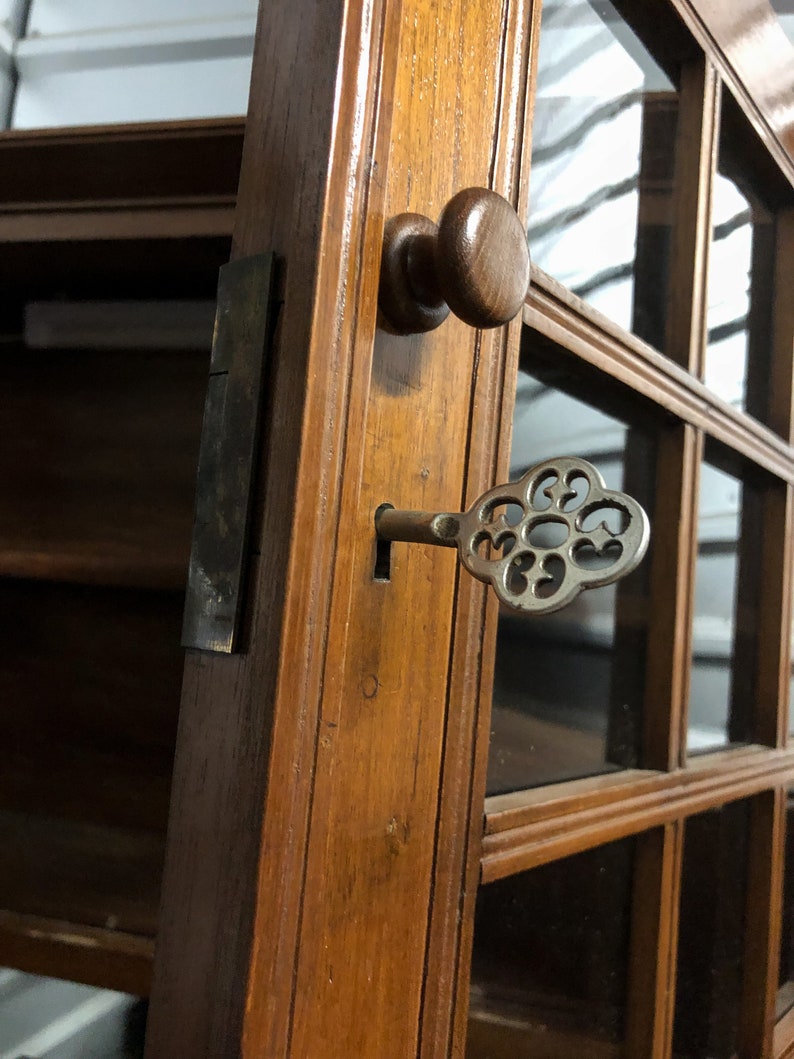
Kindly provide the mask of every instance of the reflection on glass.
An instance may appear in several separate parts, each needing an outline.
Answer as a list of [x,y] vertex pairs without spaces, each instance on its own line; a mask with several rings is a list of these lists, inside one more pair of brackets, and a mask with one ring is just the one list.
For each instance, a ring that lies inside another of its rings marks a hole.
[[780,1018],[794,1006],[794,791],[788,790],[787,797],[785,833],[785,848],[780,957],[779,980],[776,1009],[776,1017]]
[[745,905],[747,878],[748,807],[746,802],[737,802],[690,818],[686,823],[680,908],[673,1050],[674,1059],[733,1059],[737,1052],[738,1021],[741,1003]]
[[745,410],[762,419],[766,416],[766,380],[771,343],[771,296],[774,256],[774,218],[751,189],[743,171],[746,162],[735,165],[722,137],[713,194],[713,221],[708,290],[708,343],[705,362],[705,382],[717,394],[740,410]]
[[746,510],[758,496],[737,478],[704,461],[701,468],[693,630],[693,649],[688,718],[688,751],[696,752],[746,740],[754,664],[755,632],[757,611],[755,597],[748,594],[748,585],[741,589],[739,552],[742,532],[749,532],[743,521],[749,519],[752,511]]
[[663,346],[670,231],[671,190],[677,117],[677,96],[672,83],[608,0],[545,0],[541,26],[533,139],[531,196],[528,232],[534,262],[617,323],[659,347]]
[[[558,612],[546,616],[531,616],[503,610],[499,619],[487,791],[492,794],[615,770],[636,765],[642,701],[646,622],[646,582],[649,565],[647,558],[633,574],[614,585],[587,591]],[[516,400],[510,478],[516,480],[531,466],[554,455],[575,454],[589,460],[601,471],[608,488],[626,490],[650,511],[652,487],[650,440],[646,434],[520,371]]]
[[635,840],[628,838],[479,888],[476,911],[466,1059],[487,1059],[541,1055],[575,1057],[619,1055],[624,1031]]

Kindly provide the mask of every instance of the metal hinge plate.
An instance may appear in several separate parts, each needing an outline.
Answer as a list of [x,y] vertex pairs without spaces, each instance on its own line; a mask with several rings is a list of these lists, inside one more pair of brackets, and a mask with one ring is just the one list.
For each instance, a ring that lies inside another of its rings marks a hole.
[[186,647],[230,654],[237,650],[254,473],[263,385],[263,369],[270,335],[274,255],[265,254],[236,260],[220,268],[213,346],[198,465],[196,507],[181,644]]

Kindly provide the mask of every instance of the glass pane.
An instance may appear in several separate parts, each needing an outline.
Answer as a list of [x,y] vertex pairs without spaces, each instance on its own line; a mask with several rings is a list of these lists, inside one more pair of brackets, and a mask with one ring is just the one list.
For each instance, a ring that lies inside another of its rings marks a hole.
[[100,4],[92,0],[34,0],[30,3],[16,3],[20,15],[5,26],[12,48],[7,57],[8,87],[5,96],[0,78],[0,128],[31,128],[242,115],[246,114],[257,5],[256,0],[114,0]]
[[520,1056],[604,1057],[622,1054],[617,1047],[624,1039],[633,872],[635,842],[629,838],[481,887],[477,897],[466,1059],[516,1059]]
[[[642,707],[649,562],[647,558],[633,574],[614,585],[585,592],[563,609],[547,616],[529,616],[503,610],[499,618],[487,791],[492,794],[636,766]],[[514,481],[532,465],[555,455],[574,453],[592,462],[601,472],[609,488],[627,490],[651,513],[654,468],[652,438],[646,433],[521,371],[517,389],[510,477]]]
[[533,134],[532,169],[528,234],[534,262],[617,323],[659,347],[663,346],[671,220],[671,194],[677,118],[677,94],[671,81],[608,0],[548,0],[543,5]]
[[674,1059],[732,1059],[736,1054],[742,983],[748,828],[748,805],[740,801],[693,817],[686,821],[680,910],[673,1052]]
[[777,1018],[781,1017],[794,1006],[794,790],[789,790],[787,796],[785,835],[785,848],[781,943],[779,978],[779,986],[777,998],[776,1013]]
[[143,1059],[147,1002],[128,994],[25,973],[13,969],[0,967],[0,1055],[20,1059],[34,1055],[40,1059]]
[[757,584],[740,576],[740,546],[743,535],[750,547],[760,539],[758,492],[750,488],[739,479],[705,461],[701,468],[693,633],[693,649],[688,718],[688,750],[693,753],[747,740],[755,660],[755,633],[757,625]]
[[714,184],[712,242],[709,267],[707,327],[708,339],[705,362],[705,381],[710,388],[736,408],[747,411],[763,421],[767,416],[767,388],[772,337],[771,333],[775,254],[775,217],[754,191],[745,173],[746,158],[736,157],[724,128],[721,133],[718,166]]

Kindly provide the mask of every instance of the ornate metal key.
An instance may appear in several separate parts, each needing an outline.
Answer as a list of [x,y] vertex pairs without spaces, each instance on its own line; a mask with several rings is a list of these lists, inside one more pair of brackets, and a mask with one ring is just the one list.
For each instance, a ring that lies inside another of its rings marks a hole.
[[[376,530],[381,539],[457,547],[460,562],[476,579],[491,584],[502,604],[525,613],[544,614],[563,608],[583,590],[611,584],[634,570],[646,553],[650,534],[649,518],[638,502],[622,492],[607,489],[600,472],[586,460],[562,456],[534,465],[515,483],[499,485],[484,493],[466,513],[436,513],[401,511],[384,504],[376,513]],[[606,523],[607,512],[616,512],[620,526],[614,531]]]

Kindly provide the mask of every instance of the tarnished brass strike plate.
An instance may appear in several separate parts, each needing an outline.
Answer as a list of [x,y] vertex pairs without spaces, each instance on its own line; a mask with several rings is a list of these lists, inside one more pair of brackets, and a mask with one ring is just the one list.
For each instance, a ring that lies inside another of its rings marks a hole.
[[196,507],[182,635],[182,646],[223,653],[235,652],[238,637],[255,457],[263,383],[263,368],[270,331],[273,254],[265,254],[233,261],[220,269],[214,337],[198,465]]

